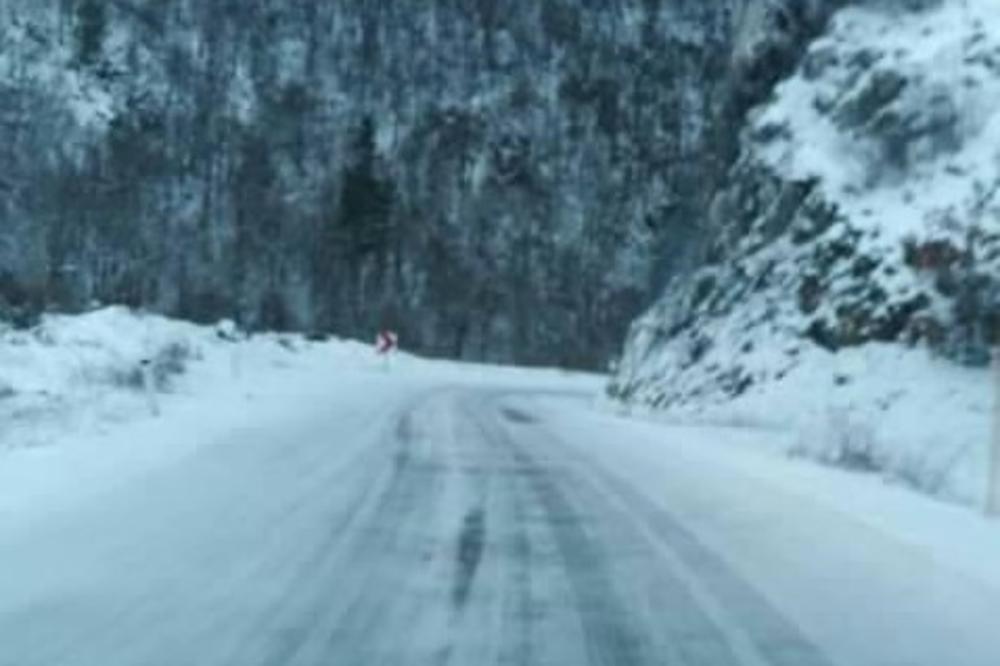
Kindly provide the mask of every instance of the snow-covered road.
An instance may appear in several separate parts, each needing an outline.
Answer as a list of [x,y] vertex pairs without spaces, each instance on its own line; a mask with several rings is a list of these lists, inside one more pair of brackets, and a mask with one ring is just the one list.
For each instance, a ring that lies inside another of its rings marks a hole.
[[[733,454],[733,447],[705,445],[706,431],[632,422],[591,410],[585,397],[512,386],[494,389],[441,381],[382,394],[360,394],[321,407],[306,401],[294,419],[244,429],[77,504],[0,533],[0,666],[218,666],[488,664],[760,666],[874,665],[995,666],[1000,662],[1000,581],[920,544],[861,516],[863,497],[849,510],[821,500],[825,470],[805,471]],[[916,498],[900,500],[904,511],[927,508],[930,524],[965,513]],[[996,526],[969,523],[969,532]]]

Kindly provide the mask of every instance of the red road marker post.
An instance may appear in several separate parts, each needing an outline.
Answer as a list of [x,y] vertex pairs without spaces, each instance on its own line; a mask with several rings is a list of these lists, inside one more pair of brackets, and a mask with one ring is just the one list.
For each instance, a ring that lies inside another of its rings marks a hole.
[[399,337],[397,333],[390,330],[385,329],[380,331],[376,337],[375,349],[377,353],[383,360],[383,366],[385,370],[389,370],[390,360],[393,354],[398,350],[399,344]]

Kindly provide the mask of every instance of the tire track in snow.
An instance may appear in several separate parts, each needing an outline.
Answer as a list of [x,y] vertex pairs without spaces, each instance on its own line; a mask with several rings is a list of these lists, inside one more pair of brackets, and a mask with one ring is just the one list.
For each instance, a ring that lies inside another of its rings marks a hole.
[[[578,479],[606,506],[616,508],[620,519],[632,523],[637,536],[652,544],[672,576],[671,586],[684,592],[711,623],[728,646],[737,663],[746,666],[832,666],[824,653],[771,605],[762,594],[734,571],[715,553],[701,544],[695,536],[664,509],[655,504],[619,477],[542,427],[538,429],[548,442],[579,469]],[[697,659],[692,653],[688,658]]]
[[[634,616],[615,584],[609,566],[608,555],[599,539],[592,537],[589,527],[593,517],[584,515],[555,472],[513,440],[502,426],[496,423],[490,410],[481,403],[473,412],[485,439],[509,452],[516,467],[527,472],[524,476],[532,494],[543,510],[545,522],[555,540],[574,598],[574,611],[580,620],[587,663],[596,666],[636,666],[656,663],[649,651],[649,642],[633,621]],[[507,420],[520,424],[532,423],[534,419],[521,411],[507,410],[500,413]]]

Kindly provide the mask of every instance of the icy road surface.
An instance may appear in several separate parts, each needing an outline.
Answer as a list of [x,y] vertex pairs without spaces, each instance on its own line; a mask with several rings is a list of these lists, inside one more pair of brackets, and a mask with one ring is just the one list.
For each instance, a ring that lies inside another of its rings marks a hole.
[[304,410],[293,427],[249,427],[100,495],[11,530],[0,529],[0,666],[162,666],[539,665],[848,666],[903,665],[996,666],[1000,661],[1000,589],[854,517],[740,468],[739,460],[684,441],[702,431],[635,423],[593,412],[580,396],[445,386],[395,392],[390,398],[356,396],[351,403]]

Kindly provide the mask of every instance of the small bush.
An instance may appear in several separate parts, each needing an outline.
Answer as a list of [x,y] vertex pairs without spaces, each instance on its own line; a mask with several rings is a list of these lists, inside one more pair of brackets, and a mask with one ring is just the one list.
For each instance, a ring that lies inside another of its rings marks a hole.
[[811,459],[833,467],[866,473],[878,474],[888,481],[902,484],[927,495],[942,496],[950,492],[956,468],[969,452],[967,448],[951,446],[942,442],[928,442],[922,447],[897,447],[879,439],[871,423],[846,409],[832,409],[820,431],[800,434],[799,440],[789,453],[793,456]]
[[[146,389],[147,371],[155,391],[166,391],[170,389],[173,378],[184,373],[189,362],[197,356],[194,349],[185,342],[173,342],[162,348],[149,360],[149,369],[142,361],[123,367],[116,367],[92,377],[93,381],[107,383],[116,388],[133,391],[142,391]],[[90,373],[84,372],[85,379]]]
[[879,453],[877,440],[870,424],[851,418],[847,412],[833,412],[828,423],[829,428],[831,463],[839,467],[866,472],[877,472],[885,468],[884,461]]
[[291,336],[282,335],[277,338],[277,344],[287,351],[295,353],[299,351],[297,341]]
[[145,382],[143,370],[141,366],[133,366],[122,368],[115,368],[109,371],[106,376],[106,382],[116,388],[134,391],[140,391],[144,390]]
[[13,388],[4,382],[0,381],[0,401],[9,399],[14,397],[18,394]]
[[947,489],[955,469],[966,453],[966,449],[954,448],[943,453],[935,455],[936,448],[928,447],[921,450],[908,452],[892,465],[891,476],[905,484],[923,493],[936,496],[942,495]]
[[155,389],[161,391],[169,390],[173,378],[184,373],[188,363],[196,357],[194,350],[189,344],[181,342],[173,342],[160,350],[152,360],[152,378]]
[[882,454],[874,429],[871,424],[843,409],[833,409],[828,413],[826,421],[821,430],[801,435],[799,441],[791,451],[792,455],[815,459],[825,464],[850,470],[871,473],[883,472],[887,466],[886,457]]

